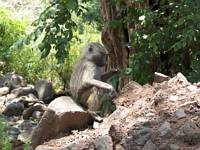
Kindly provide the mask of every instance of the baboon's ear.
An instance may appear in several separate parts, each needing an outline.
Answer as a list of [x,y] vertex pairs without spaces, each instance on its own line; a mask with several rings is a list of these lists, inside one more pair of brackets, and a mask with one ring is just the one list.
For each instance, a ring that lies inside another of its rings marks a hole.
[[90,52],[94,51],[92,50],[94,49],[90,46],[88,50]]

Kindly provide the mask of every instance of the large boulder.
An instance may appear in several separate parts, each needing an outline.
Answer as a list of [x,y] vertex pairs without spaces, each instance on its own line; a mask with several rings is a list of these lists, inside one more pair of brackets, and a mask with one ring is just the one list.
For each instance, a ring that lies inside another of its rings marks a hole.
[[50,81],[44,80],[39,80],[35,85],[35,90],[37,93],[38,98],[46,103],[50,103],[55,93],[53,88],[52,83],[48,82]]
[[44,142],[44,140],[56,135],[60,132],[64,131],[68,131],[74,129],[79,129],[85,127],[86,127],[93,122],[93,118],[92,118],[91,114],[86,111],[85,111],[78,105],[69,97],[65,96],[64,96],[57,98],[50,103],[48,107],[46,112],[45,112],[38,125],[33,132],[31,138],[32,146],[35,147],[40,144]]

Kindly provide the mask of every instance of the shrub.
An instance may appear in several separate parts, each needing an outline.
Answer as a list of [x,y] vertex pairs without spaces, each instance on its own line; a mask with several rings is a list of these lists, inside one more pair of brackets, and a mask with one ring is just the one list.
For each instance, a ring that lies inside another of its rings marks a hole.
[[7,62],[5,63],[9,62],[11,50],[10,51],[10,46],[12,46],[12,44],[21,38],[25,35],[25,26],[27,25],[26,22],[19,21],[12,18],[9,11],[5,9],[1,8],[0,9],[0,60]]
[[191,1],[189,0],[184,0],[178,1],[174,0],[170,1],[157,1],[151,2],[154,4],[147,4],[146,1],[138,0],[135,5],[139,7],[130,8],[128,13],[130,14],[127,19],[129,24],[135,24],[135,28],[131,36],[131,41],[130,45],[138,52],[134,54],[130,60],[130,72],[133,78],[141,83],[145,83],[153,79],[153,72],[157,71],[169,75],[173,75],[180,71],[187,76],[190,74],[192,81],[196,80],[198,75],[200,71],[198,65],[199,57],[193,57],[199,50],[200,46],[199,42],[200,38],[200,25],[199,27],[200,19],[200,5],[198,0]]

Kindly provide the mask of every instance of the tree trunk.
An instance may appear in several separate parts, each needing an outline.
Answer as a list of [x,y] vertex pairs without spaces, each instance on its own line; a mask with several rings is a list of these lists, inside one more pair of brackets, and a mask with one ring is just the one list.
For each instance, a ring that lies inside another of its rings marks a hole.
[[[113,21],[120,20],[124,17],[126,16],[126,11],[123,10],[117,7],[117,5],[114,5],[110,4],[110,0],[100,0],[101,6],[101,12],[103,17],[104,23],[104,28],[102,32],[102,41],[104,45],[107,49],[109,53],[109,57],[108,64],[106,68],[106,70],[110,70],[113,68],[115,68],[124,69],[128,67],[129,55],[129,50],[128,46],[126,46],[129,42],[129,38],[127,26],[126,26],[122,24],[122,27],[121,25],[116,27],[111,27],[110,24]],[[121,80],[120,87],[120,88],[129,80],[124,78]]]

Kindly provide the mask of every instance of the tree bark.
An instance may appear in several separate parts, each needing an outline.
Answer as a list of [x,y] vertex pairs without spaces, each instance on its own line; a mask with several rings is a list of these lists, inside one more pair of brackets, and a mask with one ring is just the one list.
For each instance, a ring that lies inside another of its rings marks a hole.
[[[112,27],[110,25],[111,22],[115,20],[120,20],[124,17],[126,16],[126,12],[115,5],[110,4],[110,0],[100,0],[101,6],[101,12],[103,17],[104,23],[104,28],[102,32],[102,41],[104,45],[107,49],[109,53],[109,58],[108,63],[106,69],[107,71],[113,69],[113,68],[124,69],[128,67],[129,61],[129,50],[128,46],[126,46],[129,42],[128,27],[122,24],[122,26]],[[128,80],[123,78],[124,79],[121,80],[120,87],[124,87],[123,86]]]

